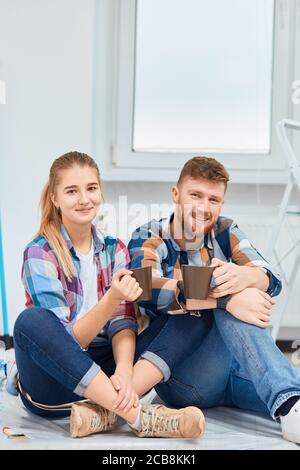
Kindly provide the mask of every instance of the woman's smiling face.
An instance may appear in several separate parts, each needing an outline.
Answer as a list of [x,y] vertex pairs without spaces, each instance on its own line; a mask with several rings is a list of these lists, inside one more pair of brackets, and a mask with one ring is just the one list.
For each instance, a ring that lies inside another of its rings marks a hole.
[[97,215],[97,211],[101,203],[102,199],[100,184],[96,170],[88,166],[84,166],[74,165],[71,169],[60,171],[60,178],[54,195],[52,195],[52,200],[56,207],[61,209],[62,221],[67,220],[69,223],[83,225],[92,222]]

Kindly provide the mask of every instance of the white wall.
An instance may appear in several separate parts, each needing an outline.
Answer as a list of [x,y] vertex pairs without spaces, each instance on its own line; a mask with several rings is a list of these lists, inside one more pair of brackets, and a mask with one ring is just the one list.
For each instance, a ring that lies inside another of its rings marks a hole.
[[24,295],[20,279],[20,272],[23,248],[37,229],[38,219],[38,202],[41,190],[48,176],[49,167],[54,158],[69,150],[76,149],[91,152],[93,51],[94,1],[90,0],[0,0],[0,75],[7,83],[7,104],[0,107],[1,197],[1,207],[8,307],[11,332],[15,317],[24,306]]
[[[109,168],[112,130],[114,27],[115,0],[0,0],[0,78],[7,82],[7,104],[0,107],[0,147],[1,171],[0,175],[1,209],[9,318],[11,334],[15,318],[24,307],[24,293],[20,278],[23,248],[38,228],[38,200],[52,161],[64,152],[75,149],[87,152],[94,156],[102,170]],[[241,221],[241,225],[249,223],[250,215],[255,224],[263,222],[267,216],[274,215],[282,193],[283,187],[269,186],[262,187],[234,185],[228,189],[226,212]],[[117,204],[118,195],[128,195],[128,202],[149,204],[162,202],[169,204],[169,184],[159,183],[120,183],[104,182],[105,201]],[[300,317],[296,298],[285,320],[286,325],[300,325]],[[258,235],[254,229],[251,235],[258,246],[267,240]]]

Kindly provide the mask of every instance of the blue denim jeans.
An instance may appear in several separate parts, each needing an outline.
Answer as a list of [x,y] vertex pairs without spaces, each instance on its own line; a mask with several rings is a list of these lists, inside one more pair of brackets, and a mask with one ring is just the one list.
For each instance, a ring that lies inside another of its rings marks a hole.
[[[20,383],[24,392],[20,396],[26,408],[39,415],[50,417],[67,416],[70,412],[70,406],[65,409],[57,409],[47,410],[39,408],[26,398],[25,392],[29,394],[33,401],[50,406],[60,405],[80,400],[84,395],[85,390],[101,369],[106,375],[110,376],[114,373],[115,365],[111,344],[107,341],[97,345],[91,345],[87,350],[83,350],[67,331],[55,315],[50,310],[34,307],[25,309],[18,317],[14,329],[14,344]],[[198,318],[187,315],[161,315],[153,321],[149,327],[137,336],[135,363],[141,356],[157,366],[162,372],[164,382],[169,380],[173,369],[181,363],[202,341],[212,327],[213,319],[211,315]]]
[[242,322],[224,310],[215,310],[206,311],[207,315],[213,316],[215,321],[213,326],[199,347],[177,367],[173,369],[171,378],[168,382],[159,384],[155,387],[160,398],[169,405],[179,407],[183,406],[194,405],[205,408],[219,406],[230,406],[269,414],[276,420],[276,411],[286,400],[292,396],[300,395],[300,379],[296,369],[292,367],[288,361],[277,347],[269,332],[265,329]]

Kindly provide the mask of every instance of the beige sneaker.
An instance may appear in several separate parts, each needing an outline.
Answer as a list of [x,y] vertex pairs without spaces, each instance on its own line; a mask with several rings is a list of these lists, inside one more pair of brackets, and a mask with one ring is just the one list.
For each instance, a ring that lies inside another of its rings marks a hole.
[[201,410],[192,406],[180,409],[172,409],[160,404],[151,404],[149,405],[144,405],[141,410],[141,430],[139,431],[131,428],[136,435],[140,437],[163,437],[186,438],[199,438],[204,434],[205,428],[205,419]]
[[98,433],[111,430],[117,422],[117,415],[114,413],[90,401],[86,400],[87,401],[80,401],[73,404],[70,417],[70,433],[73,438],[86,436],[94,433]]

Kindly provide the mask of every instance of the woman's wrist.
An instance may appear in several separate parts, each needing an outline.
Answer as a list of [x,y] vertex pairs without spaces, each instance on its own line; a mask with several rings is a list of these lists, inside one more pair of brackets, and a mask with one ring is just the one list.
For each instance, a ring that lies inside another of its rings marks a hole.
[[104,297],[110,302],[110,303],[115,304],[116,308],[124,299],[119,298],[111,287],[110,287],[108,291],[106,292]]
[[115,373],[120,372],[125,373],[129,375],[132,375],[133,373],[133,364],[128,362],[118,362],[116,365],[116,369]]

